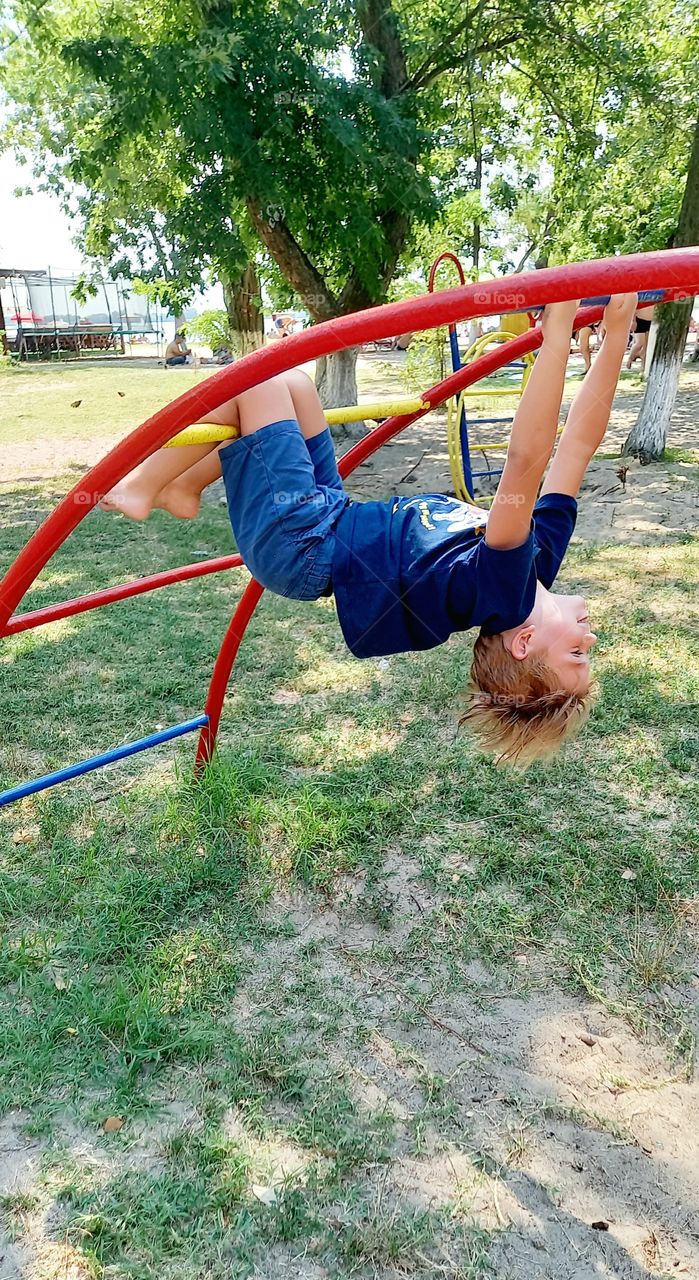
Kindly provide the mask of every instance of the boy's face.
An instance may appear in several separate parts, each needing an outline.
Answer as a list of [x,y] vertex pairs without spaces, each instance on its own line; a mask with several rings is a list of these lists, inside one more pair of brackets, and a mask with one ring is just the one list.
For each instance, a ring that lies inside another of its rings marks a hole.
[[528,619],[521,626],[503,633],[503,641],[515,659],[539,657],[558,674],[562,688],[574,694],[583,695],[588,691],[590,683],[590,668],[589,651],[598,639],[590,629],[587,603],[582,596],[552,594],[538,582],[534,608]]
[[530,654],[541,656],[560,676],[562,688],[576,694],[584,694],[590,686],[590,664],[589,651],[597,641],[597,636],[590,630],[588,607],[584,597],[551,593],[539,584],[536,604],[532,616],[537,615],[529,649]]

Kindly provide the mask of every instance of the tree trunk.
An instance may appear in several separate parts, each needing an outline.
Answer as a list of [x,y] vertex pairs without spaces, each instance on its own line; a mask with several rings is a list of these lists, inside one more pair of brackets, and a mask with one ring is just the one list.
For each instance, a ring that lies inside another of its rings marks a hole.
[[[357,347],[344,349],[319,359],[316,364],[316,385],[323,408],[332,408],[357,404],[358,395],[356,376]],[[363,422],[340,424],[332,429],[335,439],[360,439],[368,432]]]
[[[690,298],[682,302],[664,304],[660,309],[655,347],[639,417],[624,445],[623,452],[636,456],[643,462],[658,460],[664,452],[669,422],[673,412],[678,388],[680,371],[694,299]],[[673,243],[675,247],[693,246],[699,242],[699,117],[695,127],[683,199]]]
[[664,452],[669,424],[674,408],[680,372],[692,310],[693,299],[676,303],[667,303],[660,308],[655,348],[639,416],[623,447],[623,453],[637,457],[643,464],[659,460]]
[[234,353],[239,357],[257,349],[263,345],[264,337],[263,318],[261,306],[260,289],[255,264],[250,261],[238,276],[232,279],[222,278],[224,301],[229,322]]

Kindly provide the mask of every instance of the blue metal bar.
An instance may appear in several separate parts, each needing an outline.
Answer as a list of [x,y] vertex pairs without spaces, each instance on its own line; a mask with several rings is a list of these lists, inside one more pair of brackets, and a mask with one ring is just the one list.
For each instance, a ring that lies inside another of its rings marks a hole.
[[0,792],[0,808],[26,796],[95,770],[114,762],[201,728],[209,722],[209,715],[204,714],[172,727],[149,735],[78,763],[42,776],[34,780]]
[[[471,493],[473,488],[468,433],[468,426],[465,405],[462,401],[458,426],[464,476],[467,491]],[[459,349],[456,325],[452,324],[448,329],[451,354],[452,371],[455,372],[462,368],[462,363]]]
[[513,416],[507,417],[490,417],[486,418],[480,417],[473,417],[471,420],[471,425],[476,426],[480,424],[509,424],[513,422]]
[[458,338],[455,325],[449,325],[449,339],[451,352],[452,366],[452,370],[455,372],[462,367],[461,362],[458,344]]

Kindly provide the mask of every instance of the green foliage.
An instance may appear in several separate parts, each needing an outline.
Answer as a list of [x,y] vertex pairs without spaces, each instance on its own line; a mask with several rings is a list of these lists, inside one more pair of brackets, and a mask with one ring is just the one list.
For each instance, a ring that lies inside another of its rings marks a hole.
[[149,10],[147,23],[136,0],[61,0],[56,6],[23,12],[20,33],[8,42],[3,71],[7,94],[16,105],[7,141],[30,150],[47,186],[57,190],[77,190],[87,252],[153,284],[165,304],[195,288],[205,271],[234,278],[246,259],[257,256],[262,236],[274,305],[289,306],[299,290],[313,314],[342,311],[381,300],[403,251],[407,269],[449,243],[477,266],[498,271],[543,248],[561,254],[616,249],[625,235],[635,248],[658,242],[674,216],[673,182],[692,82],[692,24],[671,0],[649,7],[635,0],[544,0],[475,7],[470,22],[431,0],[353,3],[348,0],[264,0],[256,6],[190,0]]
[[231,333],[229,318],[225,310],[212,310],[206,311],[185,323],[185,331],[189,337],[204,344],[214,351],[221,347],[231,347],[233,341]]
[[403,374],[407,388],[413,392],[422,393],[430,386],[444,380],[450,370],[450,365],[447,327],[442,327],[422,332],[415,336],[407,350]]

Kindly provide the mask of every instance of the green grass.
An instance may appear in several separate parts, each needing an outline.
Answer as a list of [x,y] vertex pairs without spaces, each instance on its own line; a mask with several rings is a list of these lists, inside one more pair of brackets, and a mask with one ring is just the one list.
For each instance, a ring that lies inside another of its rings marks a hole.
[[[692,1070],[693,1038],[684,993],[691,961],[685,914],[696,900],[699,859],[697,595],[699,538],[668,544],[572,549],[564,583],[587,592],[598,632],[600,702],[585,736],[551,767],[520,776],[498,772],[455,733],[455,715],[468,669],[468,643],[458,638],[432,653],[358,664],[344,651],[330,601],[306,606],[265,598],[246,637],[228,694],[218,758],[197,787],[190,780],[193,740],[164,748],[25,802],[0,814],[0,1105],[16,1113],[44,1152],[43,1181],[4,1199],[1,1208],[13,1238],[48,1204],[84,1275],[151,1280],[253,1275],[266,1258],[313,1259],[333,1276],[485,1277],[491,1268],[492,1239],[458,1198],[435,1204],[405,1198],[396,1181],[401,1159],[427,1160],[433,1149],[468,1152],[474,1180],[522,1160],[528,1133],[545,1118],[545,1107],[510,1115],[497,1143],[476,1132],[459,1092],[459,1065],[429,1061],[419,1039],[445,999],[482,995],[465,974],[478,959],[514,999],[556,985],[592,998],[664,1048],[679,1077]],[[11,783],[192,715],[203,705],[212,661],[245,578],[233,575],[187,584],[5,641],[1,656],[0,783]],[[26,608],[233,547],[224,510],[209,505],[193,527],[156,515],[142,527],[99,515],[86,519],[32,592]],[[59,476],[50,488],[28,480],[10,487],[3,502],[4,554],[8,560],[68,480]],[[396,872],[410,865],[421,909],[397,931],[406,904]],[[377,1071],[378,1042],[393,1061],[390,1077]],[[279,1181],[280,1149],[293,1151],[296,1163]],[[100,1157],[83,1161],[75,1127]],[[124,1119],[118,1133],[101,1131],[107,1115]],[[275,1197],[267,1204],[253,1191],[273,1181]]]
[[[0,445],[42,438],[62,438],[83,435],[93,438],[125,434],[143,420],[175,397],[203,380],[209,373],[205,370],[167,370],[157,367],[139,368],[108,365],[86,367],[78,362],[64,366],[48,365],[33,366],[20,365],[0,376],[4,412],[0,421]],[[72,407],[80,399],[80,406]]]
[[[16,365],[10,371],[0,369],[0,390],[4,410],[0,418],[0,446],[46,438],[68,439],[78,437],[97,439],[124,435],[157,410],[216,372],[216,368],[166,370],[162,367],[120,366],[116,363],[92,366],[77,362],[64,365]],[[360,399],[407,395],[400,382],[400,368],[383,363],[378,367],[368,363],[360,367]]]

